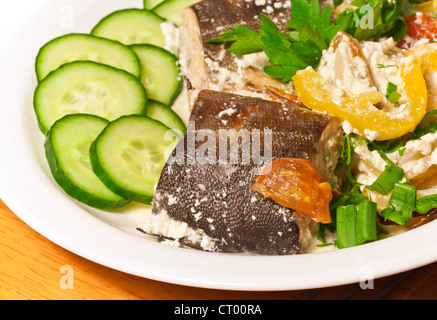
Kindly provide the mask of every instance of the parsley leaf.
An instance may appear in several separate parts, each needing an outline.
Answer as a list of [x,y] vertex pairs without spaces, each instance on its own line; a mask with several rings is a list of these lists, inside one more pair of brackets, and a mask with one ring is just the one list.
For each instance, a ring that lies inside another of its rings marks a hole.
[[410,5],[407,0],[396,0],[392,1],[384,0],[354,0],[351,4],[359,4],[359,8],[355,10],[355,14],[358,16],[359,22],[351,26],[347,32],[359,40],[367,40],[372,39],[376,41],[381,37],[385,36],[389,36],[393,37],[395,41],[403,38],[406,34],[408,28],[403,18],[403,17],[411,14]]
[[339,30],[347,32],[359,40],[375,40],[383,36],[393,36],[395,40],[399,39],[405,36],[408,27],[402,17],[414,13],[412,7],[407,0],[355,0],[351,3],[359,7],[355,10],[349,9],[344,11],[332,22],[332,15],[333,7],[327,6],[320,10],[319,0],[291,0],[291,18],[284,27],[290,31],[285,33],[280,30],[271,19],[264,15],[260,15],[262,23],[258,32],[243,26],[237,26],[222,33],[219,37],[211,39],[207,43],[233,43],[229,49],[233,54],[242,55],[264,51],[271,64],[263,70],[272,77],[281,79],[285,82],[291,81],[296,72],[310,66],[316,70],[320,62],[323,51],[329,47],[330,43]]
[[282,79],[283,82],[291,81],[296,72],[309,66],[317,70],[322,54],[323,50],[327,49],[332,39],[338,31],[344,29],[351,22],[339,24],[335,22],[331,24],[332,7],[328,6],[320,10],[319,0],[291,0],[292,4],[292,20],[287,21],[286,28],[290,29],[289,34],[284,34],[274,22],[265,15],[260,15],[262,23],[258,33],[246,27],[238,26],[231,30],[225,31],[220,37],[214,38],[208,41],[209,43],[234,42],[229,49],[233,54],[242,55],[257,52],[264,51],[269,59],[271,66],[268,66],[263,70],[272,77]]
[[208,43],[212,43],[233,42],[229,50],[235,54],[240,55],[244,55],[264,51],[264,46],[260,39],[260,35],[256,32],[247,27],[243,26],[237,26],[232,30],[228,30],[224,31],[220,37],[208,40]]

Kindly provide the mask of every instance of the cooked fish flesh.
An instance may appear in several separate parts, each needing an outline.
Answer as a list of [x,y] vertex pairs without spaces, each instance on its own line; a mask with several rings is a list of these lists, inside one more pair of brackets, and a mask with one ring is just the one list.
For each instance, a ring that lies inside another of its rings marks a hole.
[[[192,112],[188,130],[173,152],[163,170],[157,186],[150,219],[137,228],[145,233],[157,235],[163,240],[177,240],[180,244],[213,251],[274,255],[297,254],[305,252],[314,242],[317,225],[306,215],[281,206],[272,200],[265,198],[252,188],[262,168],[278,158],[297,158],[308,159],[322,176],[333,185],[337,181],[334,171],[338,157],[338,146],[342,138],[341,122],[331,116],[311,111],[297,106],[227,93],[204,90],[199,93]],[[250,148],[245,148],[244,141],[251,141]],[[260,147],[258,152],[254,152],[256,146]]]
[[266,98],[287,102],[296,100],[292,84],[285,84],[278,80],[270,77],[261,71],[263,66],[268,65],[268,60],[263,52],[241,57],[232,54],[225,45],[207,43],[206,41],[219,36],[226,30],[230,30],[239,25],[243,25],[257,31],[261,23],[260,15],[265,14],[275,21],[279,27],[283,29],[286,23],[290,18],[290,0],[266,1],[224,0],[204,0],[183,10],[182,15],[180,58],[183,74],[187,83],[188,91],[191,101],[195,101],[195,95],[201,90],[209,89],[217,91],[221,91],[266,97]]

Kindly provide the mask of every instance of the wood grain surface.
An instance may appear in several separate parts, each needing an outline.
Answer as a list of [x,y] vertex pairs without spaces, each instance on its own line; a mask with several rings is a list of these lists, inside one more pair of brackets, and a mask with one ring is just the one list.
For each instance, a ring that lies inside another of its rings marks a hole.
[[[396,275],[375,280],[373,289],[363,289],[357,284],[310,290],[270,292],[256,292],[215,290],[189,287],[159,282],[123,273],[92,262],[76,255],[51,242],[26,225],[0,200],[0,299],[5,300],[311,300],[399,300],[403,299],[414,300],[435,300],[437,296],[437,263]],[[64,281],[67,274],[75,281]],[[66,282],[71,287],[65,286]]]

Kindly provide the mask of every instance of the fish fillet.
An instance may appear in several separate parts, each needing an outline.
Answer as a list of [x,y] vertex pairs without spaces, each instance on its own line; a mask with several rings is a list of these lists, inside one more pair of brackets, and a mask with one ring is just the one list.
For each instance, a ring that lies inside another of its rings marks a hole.
[[[192,112],[187,132],[174,150],[163,170],[156,188],[151,220],[139,226],[138,230],[167,239],[177,240],[181,244],[205,250],[226,252],[271,255],[300,254],[304,252],[314,243],[317,225],[306,215],[281,206],[252,189],[261,169],[274,160],[284,158],[297,158],[308,159],[322,176],[332,184],[337,182],[334,171],[338,157],[338,146],[342,137],[341,122],[331,116],[311,111],[297,106],[227,93],[204,90],[199,93]],[[245,144],[248,140],[251,144],[249,149]],[[253,151],[259,146],[259,152]],[[172,222],[175,228],[169,228]],[[164,226],[161,230],[157,224]]]
[[223,31],[230,30],[239,25],[243,25],[253,30],[258,31],[261,23],[260,14],[268,15],[283,31],[286,23],[290,18],[290,0],[270,1],[222,0],[205,0],[183,10],[182,15],[180,58],[182,71],[187,84],[190,101],[194,102],[196,94],[201,90],[207,89],[261,97],[277,101],[294,103],[298,100],[294,93],[294,89],[292,83],[286,84],[265,74],[261,69],[268,64],[268,60],[263,52],[241,57],[232,54],[226,45],[220,44],[210,44],[205,41],[220,36]]

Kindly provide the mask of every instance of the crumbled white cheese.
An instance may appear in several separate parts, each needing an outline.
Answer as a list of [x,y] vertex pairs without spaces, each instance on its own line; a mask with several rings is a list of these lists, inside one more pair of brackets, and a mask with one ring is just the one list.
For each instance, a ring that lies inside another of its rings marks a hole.
[[351,134],[353,131],[353,129],[350,123],[346,120],[344,122],[343,120],[342,127],[343,131],[347,134]]
[[266,0],[255,0],[255,5],[258,6],[262,6],[266,5]]
[[264,52],[257,52],[259,53],[254,53],[246,55],[239,57],[236,61],[238,67],[242,69],[249,67],[253,67],[262,70],[264,67],[269,65],[269,60],[267,56]]
[[401,99],[399,100],[399,104],[407,103],[406,96],[403,90],[403,83],[400,74],[400,70],[404,61],[406,51],[397,47],[392,37],[377,42],[369,41],[363,41],[360,43],[369,68],[371,77],[373,82],[379,91],[385,94],[386,93],[389,82],[393,83],[398,87],[398,91],[401,95]]
[[177,198],[172,195],[169,195],[168,198],[168,204],[169,206],[173,205],[177,203]]
[[231,115],[235,113],[236,111],[237,113],[237,109],[233,108],[228,108],[228,109],[221,111],[218,115],[219,119],[220,118],[224,115]]
[[[408,141],[403,149],[402,153],[396,152],[387,155],[391,161],[403,169],[406,176],[410,181],[418,190],[418,196],[435,193],[435,189],[429,190],[435,186],[423,183],[434,175],[429,173],[436,171],[437,161],[437,133],[430,133],[418,139]],[[387,163],[381,157],[377,151],[370,151],[366,145],[361,145],[355,148],[355,154],[357,158],[355,166],[357,182],[364,185],[370,185],[377,179],[384,170]],[[390,196],[381,196],[377,193],[366,190],[372,200],[377,202],[379,210],[385,208]]]
[[197,221],[201,218],[202,214],[202,212],[198,212],[197,214],[194,214],[195,220]]
[[165,49],[177,56],[179,55],[180,41],[180,29],[170,22],[165,22],[160,24],[161,31],[164,36],[165,42],[164,49]]
[[139,226],[140,229],[149,234],[158,235],[173,239],[180,239],[185,237],[191,234],[192,230],[188,227],[187,223],[181,222],[176,221],[170,218],[165,210],[164,210],[159,213],[160,214],[152,215],[147,219],[142,222]]
[[175,246],[179,246],[182,239],[194,244],[200,244],[203,249],[207,251],[216,251],[217,249],[215,243],[217,241],[209,237],[201,229],[195,230],[189,227],[187,223],[183,222],[177,221],[169,217],[166,211],[163,210],[157,214],[151,214],[138,225],[138,229],[141,230],[147,234],[161,236],[169,240],[164,241],[163,243]]
[[378,138],[379,134],[379,132],[370,130],[365,128],[364,133],[366,137],[369,141],[373,141]]
[[336,42],[336,46],[332,45],[326,50],[323,53],[318,70],[321,76],[330,83],[334,84],[341,89],[347,92],[357,94],[376,90],[371,80],[368,76],[369,72],[366,60],[356,54],[356,44],[346,35],[342,35],[340,39]]

